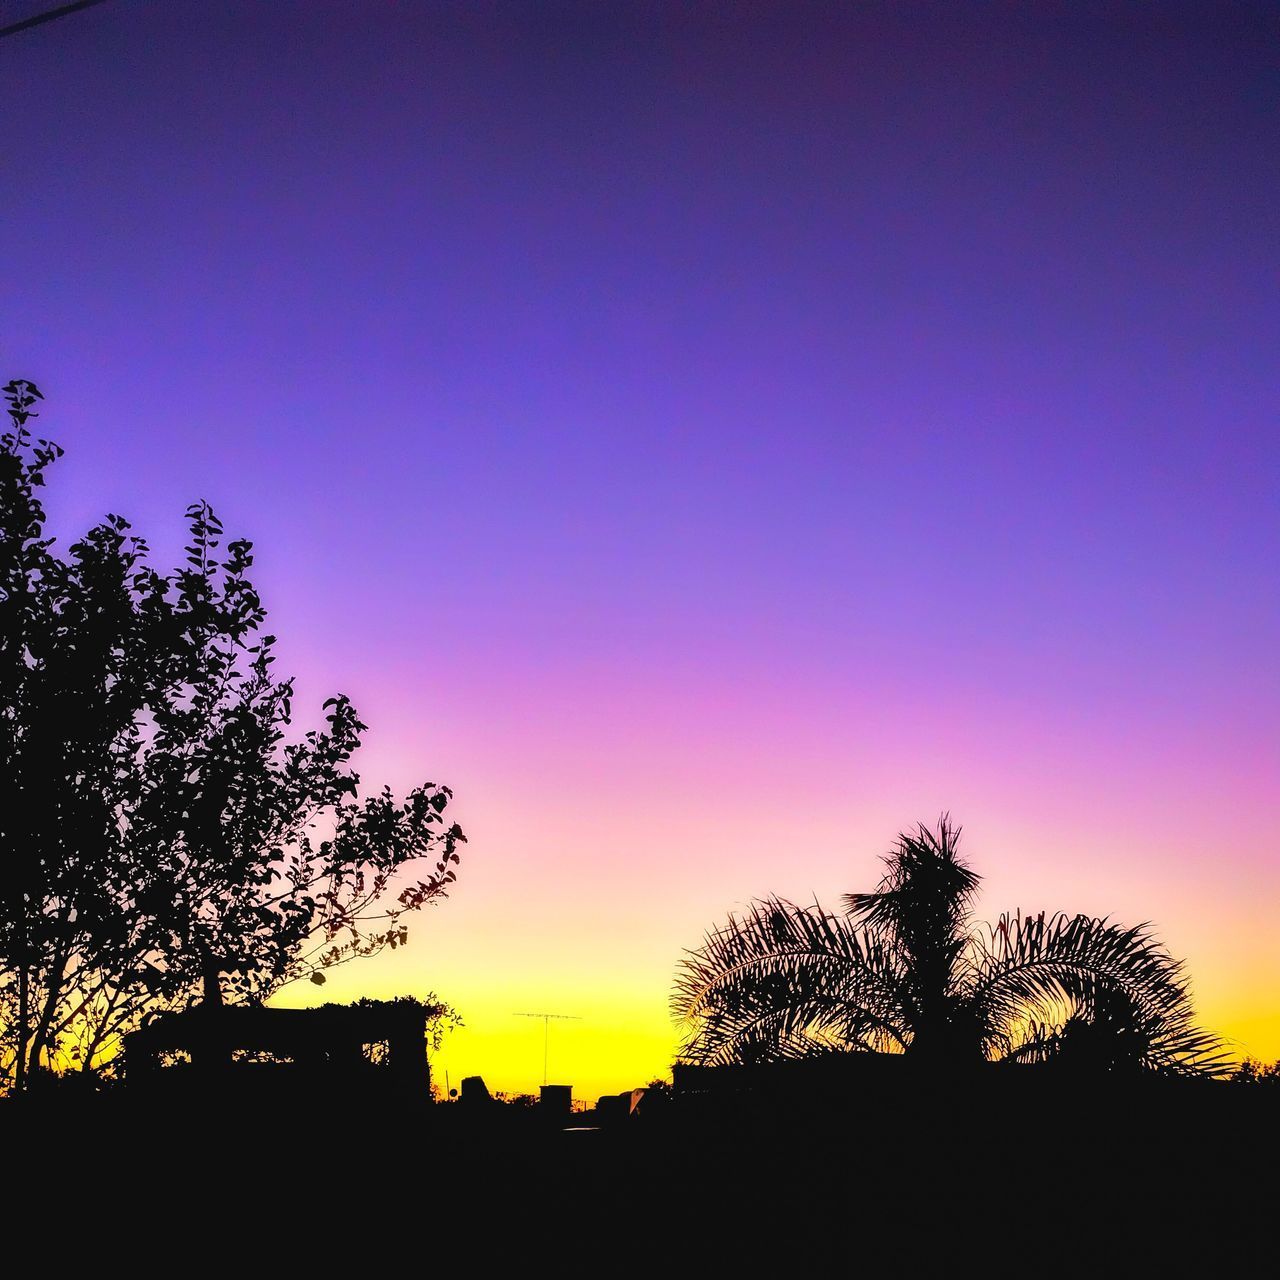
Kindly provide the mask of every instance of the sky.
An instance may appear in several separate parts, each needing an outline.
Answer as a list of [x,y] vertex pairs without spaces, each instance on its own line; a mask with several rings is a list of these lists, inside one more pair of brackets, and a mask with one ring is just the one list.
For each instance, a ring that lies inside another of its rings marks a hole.
[[[174,564],[187,503],[207,497],[231,533],[251,538],[284,669],[297,674],[300,730],[333,692],[350,694],[370,728],[359,769],[370,786],[447,782],[469,841],[452,899],[412,920],[411,944],[282,1001],[438,992],[464,1016],[435,1069],[517,1092],[542,1083],[543,1023],[516,1014],[553,1011],[548,1073],[587,1099],[665,1074],[676,1050],[667,997],[682,949],[758,894],[827,902],[873,885],[896,831],[949,810],[984,881],[981,911],[1067,909],[1148,922],[1191,969],[1199,1014],[1240,1053],[1280,1058],[1280,554],[1278,10],[1266,4],[362,4],[111,1],[0,42],[5,174],[0,216],[0,374],[33,378],[48,397],[39,426],[65,447],[47,504],[64,537],[116,510]],[[48,6],[0,2],[0,26]]]

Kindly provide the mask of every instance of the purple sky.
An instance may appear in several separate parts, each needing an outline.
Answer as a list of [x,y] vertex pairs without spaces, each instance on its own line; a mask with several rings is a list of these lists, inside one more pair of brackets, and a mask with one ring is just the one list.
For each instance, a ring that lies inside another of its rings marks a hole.
[[[465,935],[530,967],[530,998],[589,1005],[572,976],[590,964],[616,974],[617,1004],[657,1020],[678,948],[750,893],[865,888],[895,827],[953,808],[996,892],[1095,895],[1046,905],[1141,911],[1192,959],[1216,1025],[1280,1055],[1280,1010],[1240,986],[1280,987],[1280,943],[1260,951],[1231,932],[1279,882],[1277,426],[1280,9],[1267,4],[801,5],[109,3],[0,42],[5,94],[0,373],[35,378],[49,397],[42,426],[67,448],[50,504],[67,533],[118,509],[171,555],[186,502],[203,495],[260,548],[260,581],[304,695],[351,692],[370,724],[369,777],[453,781],[475,846],[456,899],[431,920],[442,952],[410,951],[425,971],[446,972],[481,1011],[500,977],[466,961]],[[540,929],[583,940],[562,958]],[[5,3],[7,22],[46,6]]]

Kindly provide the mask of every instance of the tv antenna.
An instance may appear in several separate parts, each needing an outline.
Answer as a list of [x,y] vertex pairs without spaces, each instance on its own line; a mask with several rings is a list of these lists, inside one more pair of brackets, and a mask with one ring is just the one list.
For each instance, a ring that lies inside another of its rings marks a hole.
[[544,1063],[543,1084],[546,1085],[548,1081],[548,1070],[549,1024],[551,1020],[581,1020],[580,1016],[540,1012],[518,1012],[513,1016],[519,1016],[542,1019],[544,1023]]

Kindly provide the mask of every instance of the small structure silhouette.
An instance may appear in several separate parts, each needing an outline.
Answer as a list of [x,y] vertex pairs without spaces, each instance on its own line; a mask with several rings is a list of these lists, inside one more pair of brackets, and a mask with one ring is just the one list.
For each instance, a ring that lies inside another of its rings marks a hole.
[[462,1079],[460,1102],[468,1107],[487,1106],[495,1102],[482,1076],[469,1076]]
[[540,1090],[539,1101],[540,1111],[547,1117],[567,1120],[572,1113],[572,1085],[553,1085],[543,1084]]
[[634,1088],[617,1094],[601,1096],[597,1101],[596,1112],[602,1124],[612,1124],[629,1119],[640,1111],[645,1097],[649,1090],[642,1088]]
[[[131,1089],[154,1090],[177,1074],[197,1084],[233,1088],[252,1072],[261,1083],[261,1068],[270,1068],[297,1087],[319,1086],[356,1077],[375,1087],[430,1099],[430,1077],[427,1050],[427,1023],[439,1010],[411,998],[304,1009],[202,1005],[161,1017],[125,1038],[125,1077]],[[190,1068],[180,1073],[167,1065],[177,1060]]]

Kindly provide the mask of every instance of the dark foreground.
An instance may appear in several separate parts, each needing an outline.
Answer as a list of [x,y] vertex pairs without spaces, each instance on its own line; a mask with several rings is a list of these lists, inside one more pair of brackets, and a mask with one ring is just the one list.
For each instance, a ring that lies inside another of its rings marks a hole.
[[759,1271],[826,1268],[931,1274],[940,1267],[1124,1274],[1275,1263],[1280,1202],[1280,1089],[1150,1081],[1088,1088],[1062,1081],[985,1079],[946,1084],[898,1081],[859,1096],[847,1090],[753,1089],[668,1097],[597,1128],[593,1114],[572,1117],[569,1128],[514,1108],[410,1105],[375,1094],[249,1101],[192,1096],[145,1103],[126,1094],[0,1108],[5,1207],[17,1224],[52,1220],[64,1246],[96,1247],[103,1221],[163,1250],[163,1271],[248,1269],[250,1273],[434,1268],[441,1252],[469,1259],[486,1275],[499,1257],[551,1260],[552,1270],[591,1275],[652,1263],[683,1269],[715,1263]]

